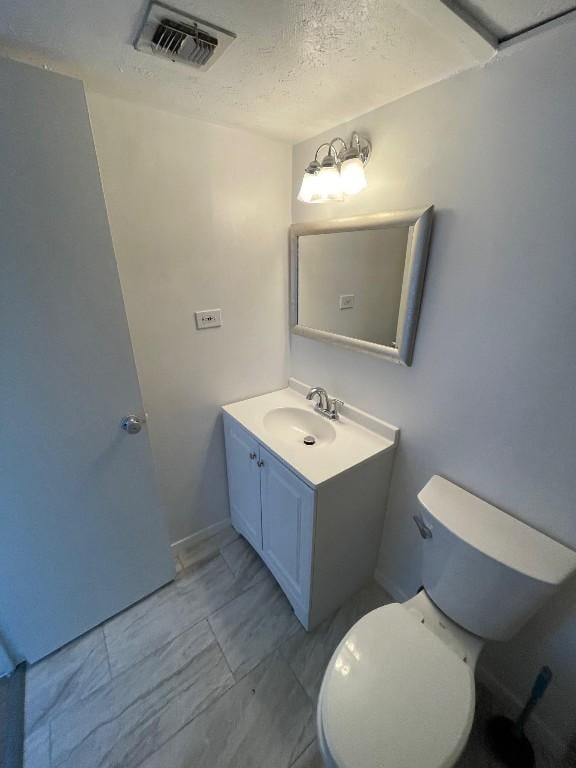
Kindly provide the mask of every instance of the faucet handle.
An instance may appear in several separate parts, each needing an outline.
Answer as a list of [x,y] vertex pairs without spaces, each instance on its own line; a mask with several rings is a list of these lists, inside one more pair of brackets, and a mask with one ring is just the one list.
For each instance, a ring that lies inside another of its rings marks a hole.
[[340,414],[340,410],[344,405],[344,401],[337,399],[332,399],[330,402],[330,412],[333,419],[338,419]]

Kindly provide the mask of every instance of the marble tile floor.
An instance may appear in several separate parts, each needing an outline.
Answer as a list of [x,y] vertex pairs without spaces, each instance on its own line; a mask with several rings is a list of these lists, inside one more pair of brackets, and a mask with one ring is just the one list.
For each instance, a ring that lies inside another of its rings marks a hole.
[[[196,546],[178,551],[178,576],[176,581],[29,669],[26,688],[25,768],[323,768],[315,738],[315,704],[324,668],[341,637],[360,616],[390,600],[376,583],[364,588],[312,633],[306,633],[296,620],[285,597],[255,552],[230,528]],[[481,725],[493,706],[489,695],[480,687],[477,724],[457,768],[498,768],[484,749]],[[539,752],[537,768],[556,765]]]

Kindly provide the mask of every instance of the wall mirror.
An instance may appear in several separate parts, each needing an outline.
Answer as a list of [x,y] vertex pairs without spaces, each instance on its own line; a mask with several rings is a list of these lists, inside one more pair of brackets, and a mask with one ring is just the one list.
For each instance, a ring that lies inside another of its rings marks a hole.
[[411,364],[426,267],[434,206],[424,209],[382,213],[365,216],[291,226],[290,250],[291,272],[291,329],[293,333],[358,349],[407,365]]

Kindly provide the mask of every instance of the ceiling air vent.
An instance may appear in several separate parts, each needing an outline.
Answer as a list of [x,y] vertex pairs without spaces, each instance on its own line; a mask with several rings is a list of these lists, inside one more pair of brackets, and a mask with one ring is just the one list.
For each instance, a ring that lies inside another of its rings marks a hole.
[[135,43],[135,49],[170,59],[175,62],[180,62],[201,70],[206,70],[221,56],[224,51],[236,38],[235,34],[158,2],[151,2],[145,20]]

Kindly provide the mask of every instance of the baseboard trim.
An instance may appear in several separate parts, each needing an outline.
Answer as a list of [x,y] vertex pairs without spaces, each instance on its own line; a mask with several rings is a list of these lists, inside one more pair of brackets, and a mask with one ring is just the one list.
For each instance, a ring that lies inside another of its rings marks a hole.
[[200,530],[171,544],[171,547],[174,554],[177,554],[180,549],[196,544],[217,534],[226,528],[231,526],[231,521],[229,517],[225,519]]

